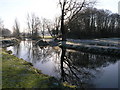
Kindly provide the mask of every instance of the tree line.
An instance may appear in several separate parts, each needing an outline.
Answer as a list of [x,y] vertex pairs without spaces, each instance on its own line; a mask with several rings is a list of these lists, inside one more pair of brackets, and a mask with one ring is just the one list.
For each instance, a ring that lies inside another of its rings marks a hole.
[[75,17],[69,20],[66,24],[66,29],[68,30],[67,35],[70,38],[101,38],[116,37],[120,37],[120,15],[116,13],[112,13],[108,10],[105,10],[93,8],[89,7],[90,8],[87,8],[83,10],[79,13],[75,15]]

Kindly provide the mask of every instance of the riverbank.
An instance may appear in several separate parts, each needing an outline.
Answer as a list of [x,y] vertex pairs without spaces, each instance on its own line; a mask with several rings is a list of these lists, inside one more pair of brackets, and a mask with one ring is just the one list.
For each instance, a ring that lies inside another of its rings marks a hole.
[[[62,84],[54,78],[47,75],[42,74],[40,71],[32,67],[31,63],[24,61],[26,60],[20,59],[18,58],[13,55],[8,54],[7,51],[4,50],[1,52],[0,53],[2,56],[0,60],[2,60],[2,88],[65,88],[66,85],[64,84]],[[73,87],[75,86],[71,86],[69,87]]]
[[99,39],[85,40],[79,40],[81,39],[76,40],[72,39],[67,40],[67,42],[60,42],[59,45],[61,47],[71,49],[80,51],[88,53],[99,54],[104,55],[115,56],[120,57],[120,45],[119,41],[120,43],[120,38],[103,38]]
[[21,41],[20,40],[15,38],[7,38],[3,39],[0,39],[0,47],[6,47],[17,44]]
[[40,46],[45,46],[49,45],[52,46],[56,46],[63,47],[63,48],[76,50],[88,53],[99,54],[104,55],[115,56],[120,57],[120,45],[119,41],[120,43],[120,38],[102,38],[100,39],[93,39],[89,40],[85,39],[86,40],[82,39],[67,39],[67,41],[58,41],[60,40],[56,41],[44,41],[40,40],[36,42],[38,43],[35,43]]

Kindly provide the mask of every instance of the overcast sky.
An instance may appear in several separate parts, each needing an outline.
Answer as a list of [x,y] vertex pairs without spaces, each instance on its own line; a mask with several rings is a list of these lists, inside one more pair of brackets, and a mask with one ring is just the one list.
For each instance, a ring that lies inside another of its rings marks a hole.
[[[4,26],[9,29],[12,29],[12,27],[14,23],[15,18],[17,18],[20,23],[21,29],[25,28],[27,13],[34,13],[41,18],[54,19],[55,16],[58,16],[58,6],[57,1],[59,0],[0,0],[0,17],[4,22]],[[120,0],[97,0],[98,3],[97,3],[95,7],[99,8],[100,9],[107,9],[113,12],[114,13],[118,13],[118,1]]]

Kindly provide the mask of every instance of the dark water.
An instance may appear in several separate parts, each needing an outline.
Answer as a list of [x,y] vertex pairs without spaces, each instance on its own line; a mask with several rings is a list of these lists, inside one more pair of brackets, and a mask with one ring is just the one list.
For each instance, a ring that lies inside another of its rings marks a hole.
[[96,55],[85,53],[80,52],[72,50],[60,48],[58,47],[48,47],[50,46],[45,47],[35,46],[33,41],[20,41],[22,42],[18,45],[7,47],[7,50],[12,50],[14,55],[27,61],[33,63],[34,67],[37,68],[42,71],[42,73],[52,76],[56,77],[57,79],[68,82],[71,84],[76,85],[80,87],[84,87],[101,88],[118,88],[118,81],[119,77],[118,70],[118,64],[120,63],[120,59],[116,57],[104,56],[100,55]]

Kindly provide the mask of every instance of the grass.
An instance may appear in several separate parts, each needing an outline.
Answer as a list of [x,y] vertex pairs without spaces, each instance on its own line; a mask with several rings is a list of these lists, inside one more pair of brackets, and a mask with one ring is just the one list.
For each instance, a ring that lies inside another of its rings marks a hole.
[[[44,36],[44,39],[52,39],[54,37],[50,36]],[[43,38],[42,35],[41,38]]]
[[1,52],[0,53],[2,56],[1,58],[0,56],[0,60],[2,60],[2,86],[3,90],[5,88],[62,88],[67,87],[63,85],[65,84],[62,84],[54,78],[47,75],[42,74],[39,70],[39,73],[38,70],[32,67],[30,63],[27,62],[22,59],[20,59],[14,56],[9,54],[4,50]]

